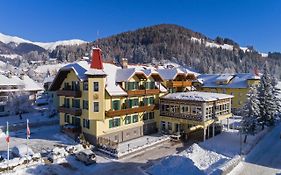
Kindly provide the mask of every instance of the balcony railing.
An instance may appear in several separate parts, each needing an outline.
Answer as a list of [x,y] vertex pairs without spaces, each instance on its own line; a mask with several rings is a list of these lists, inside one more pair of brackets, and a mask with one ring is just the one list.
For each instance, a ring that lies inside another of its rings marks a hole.
[[58,90],[57,93],[58,96],[62,96],[71,97],[80,98],[82,94],[80,90]]
[[152,95],[159,94],[160,92],[160,90],[158,89],[139,89],[137,90],[128,90],[127,92],[129,96],[135,96],[148,95]]
[[78,108],[68,108],[64,106],[60,106],[58,109],[59,112],[69,114],[76,116],[81,116],[82,112],[82,110]]
[[169,81],[168,83],[167,81],[167,86],[170,87],[185,87],[193,85],[192,84],[192,82],[190,81]]
[[176,118],[191,120],[198,121],[203,121],[202,115],[191,115],[180,113],[174,113],[163,111],[160,110],[160,115],[163,116],[171,117]]
[[122,109],[113,111],[113,110],[106,111],[105,113],[107,117],[112,117],[116,116],[127,115],[135,113],[146,112],[152,111],[156,109],[157,109],[157,105],[152,105],[148,106],[141,106],[134,108]]

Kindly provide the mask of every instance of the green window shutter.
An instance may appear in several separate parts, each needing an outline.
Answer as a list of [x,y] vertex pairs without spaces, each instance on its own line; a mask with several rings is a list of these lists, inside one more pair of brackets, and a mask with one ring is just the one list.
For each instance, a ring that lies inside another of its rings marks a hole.
[[114,120],[109,120],[109,128],[112,128],[113,127],[112,122]]
[[133,105],[133,100],[131,98],[129,101],[129,107],[131,108]]

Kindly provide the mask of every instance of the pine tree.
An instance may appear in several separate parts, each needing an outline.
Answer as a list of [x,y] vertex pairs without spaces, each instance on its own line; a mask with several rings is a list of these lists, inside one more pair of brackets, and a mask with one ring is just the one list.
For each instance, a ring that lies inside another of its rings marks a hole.
[[276,115],[277,114],[281,113],[281,104],[280,93],[281,89],[277,86],[278,82],[277,78],[274,77],[272,80],[273,91],[274,103],[275,107],[274,105],[274,110],[276,111]]
[[243,115],[242,124],[242,128],[244,135],[245,133],[244,143],[246,143],[248,133],[249,134],[253,135],[256,132],[257,120],[260,114],[259,104],[257,87],[255,85],[251,87],[250,88],[249,92],[247,95],[247,100],[244,106],[243,107],[242,115]]
[[261,78],[259,90],[258,88],[258,97],[260,104],[259,103],[260,113],[259,122],[262,126],[262,129],[264,129],[264,125],[273,125],[274,123],[275,107],[273,92],[273,89],[272,82],[268,69],[267,61],[264,65],[263,74]]

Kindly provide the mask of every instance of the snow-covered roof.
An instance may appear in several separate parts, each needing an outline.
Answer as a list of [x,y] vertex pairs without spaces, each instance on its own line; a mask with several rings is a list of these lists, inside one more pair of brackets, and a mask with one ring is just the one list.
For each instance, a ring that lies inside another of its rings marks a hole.
[[165,99],[180,100],[197,101],[213,101],[221,99],[233,98],[235,96],[224,94],[217,93],[203,92],[192,91],[188,92],[184,92],[172,93],[168,94],[161,98]]
[[87,61],[80,61],[78,62],[68,64],[60,69],[60,71],[63,70],[68,70],[72,69],[78,77],[79,79],[84,80],[88,77],[84,74],[89,70],[90,67]]
[[[103,63],[103,70],[90,68],[90,64],[86,61],[80,61],[78,62],[72,63],[65,66],[61,68],[59,72],[63,71],[64,70],[73,70],[80,80],[86,80],[88,75],[106,75],[106,84],[105,88],[109,95],[114,96],[127,96],[127,92],[117,83],[127,81],[132,77],[135,75],[139,76],[141,78],[146,78],[153,75],[159,75],[162,80],[162,78],[158,73],[156,70],[151,67],[148,67],[137,65],[124,69],[121,68],[121,67],[111,63]],[[167,92],[166,88],[160,84],[160,92]],[[53,87],[53,82],[50,89],[54,90],[59,87]],[[58,73],[57,77],[60,76]]]
[[109,95],[113,96],[120,95],[127,95],[127,94],[116,82],[116,72],[122,68],[113,64],[107,63],[103,63],[104,71],[107,75],[106,80],[106,90],[109,94]]
[[[202,74],[198,76],[198,80],[201,80],[199,81],[202,85],[202,87],[209,87],[232,88],[247,88],[248,86],[248,80],[259,80],[260,78],[260,77],[251,73],[240,73],[236,74],[232,74],[234,75],[227,74],[223,75],[217,74]],[[232,80],[225,84],[218,84],[217,82],[222,80]]]
[[38,91],[43,90],[43,87],[42,87],[28,76],[26,75],[25,74],[22,78],[22,80],[24,84],[24,89],[27,91]]
[[120,82],[127,81],[136,74],[143,74],[145,78],[146,77],[147,77],[145,73],[138,68],[128,68],[126,69],[118,69],[116,73],[116,82]]
[[165,69],[163,68],[159,69],[157,69],[157,70],[161,77],[165,80],[171,80],[175,79],[178,74],[187,74],[181,70],[177,68],[168,69],[168,68]]
[[[43,90],[43,87],[42,87],[28,76],[26,75],[21,76],[21,78],[17,76],[12,76],[9,78],[5,76],[0,74],[0,86],[17,86],[18,88],[16,89],[12,89],[11,91],[17,91],[17,89],[19,90],[28,91],[39,91]],[[10,90],[11,89],[7,89],[4,91],[10,91]]]
[[16,86],[19,84],[16,82],[11,81],[8,77],[7,77],[1,74],[0,75],[0,86]]

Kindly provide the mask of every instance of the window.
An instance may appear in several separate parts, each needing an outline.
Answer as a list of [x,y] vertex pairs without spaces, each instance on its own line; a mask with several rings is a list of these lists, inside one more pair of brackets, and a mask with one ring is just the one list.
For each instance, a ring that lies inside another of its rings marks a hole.
[[70,99],[68,98],[64,98],[64,107],[69,108],[70,106]]
[[154,119],[154,112],[147,112],[145,113],[144,113],[143,118],[144,122],[146,120],[150,120]]
[[80,89],[80,85],[79,81],[72,81],[72,90],[77,91],[81,90]]
[[154,119],[154,112],[149,112],[149,118],[150,120]]
[[87,100],[83,100],[83,109],[89,110],[88,109],[88,101]]
[[155,82],[146,82],[145,84],[145,88],[148,89],[155,89]]
[[134,123],[138,122],[138,115],[134,115],[132,116],[133,120],[133,124]]
[[80,100],[78,99],[72,99],[72,107],[75,108],[80,108]]
[[100,91],[99,90],[99,83],[97,82],[93,82],[93,90],[96,92]]
[[83,83],[83,90],[88,91],[88,82],[86,81],[84,82]]
[[146,113],[144,113],[143,117],[143,121],[150,119],[149,118],[147,111]]
[[154,104],[154,97],[150,97],[149,100],[149,104]]
[[83,127],[86,128],[90,129],[90,120],[84,119],[83,120]]
[[93,107],[94,112],[99,112],[99,102],[95,102],[93,103],[94,109]]
[[143,98],[144,107],[145,106],[149,105],[148,104],[148,98]]
[[64,122],[66,123],[70,123],[70,116],[67,114],[65,114],[64,117]]
[[202,113],[201,107],[197,107],[196,109],[196,113]]
[[172,123],[170,122],[168,122],[168,130],[172,130]]
[[130,107],[135,106],[139,106],[139,102],[137,98],[135,99],[130,99],[130,106],[129,104]]
[[192,114],[196,114],[196,107],[192,107]]
[[81,126],[80,121],[80,117],[78,116],[72,116],[72,122],[71,123],[72,125],[80,127]]
[[126,116],[125,119],[125,124],[130,124],[131,122],[131,116]]
[[120,100],[116,100],[112,101],[112,109],[115,110],[120,110]]
[[112,128],[120,126],[120,118],[114,118],[110,120],[109,121],[109,128]]
[[180,113],[188,113],[189,109],[189,107],[184,105],[181,105],[181,106],[180,110],[181,108]]
[[137,82],[126,82],[125,85],[125,89],[128,90],[132,90],[139,89],[139,83]]

